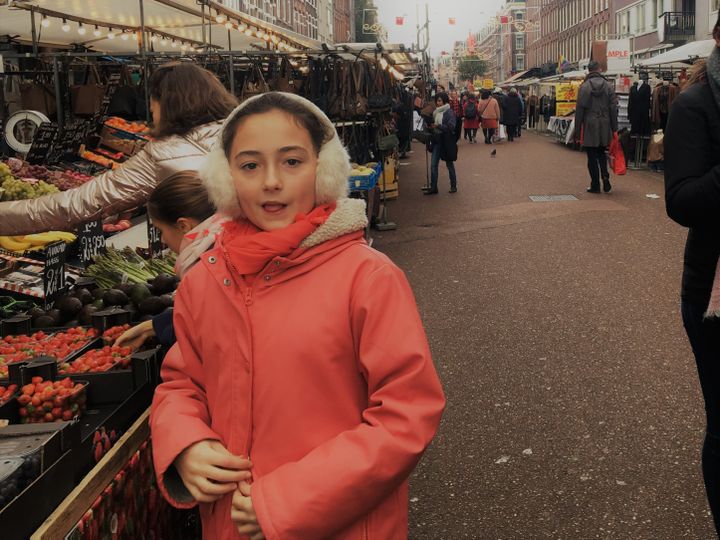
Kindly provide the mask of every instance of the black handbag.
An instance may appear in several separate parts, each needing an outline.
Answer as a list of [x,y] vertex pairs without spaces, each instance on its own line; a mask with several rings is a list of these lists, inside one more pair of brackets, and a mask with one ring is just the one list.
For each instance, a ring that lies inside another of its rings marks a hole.
[[379,65],[375,65],[375,74],[373,82],[373,90],[368,99],[368,105],[367,107],[370,112],[387,112],[391,110],[393,102],[392,97],[389,93],[389,89],[385,83],[385,73]]

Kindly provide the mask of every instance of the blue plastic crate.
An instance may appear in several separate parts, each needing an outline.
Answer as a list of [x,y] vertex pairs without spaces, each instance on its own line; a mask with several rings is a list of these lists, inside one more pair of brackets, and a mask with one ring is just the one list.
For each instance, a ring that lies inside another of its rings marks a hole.
[[382,170],[382,165],[378,162],[374,168],[373,174],[366,176],[349,176],[349,187],[351,191],[358,191],[369,190],[375,187]]

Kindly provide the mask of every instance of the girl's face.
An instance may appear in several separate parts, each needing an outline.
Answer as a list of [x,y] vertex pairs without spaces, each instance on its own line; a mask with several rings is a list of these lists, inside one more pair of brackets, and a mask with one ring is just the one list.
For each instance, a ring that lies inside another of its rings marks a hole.
[[240,122],[234,137],[229,158],[231,171],[238,200],[244,216],[259,228],[266,231],[283,228],[293,223],[297,214],[310,212],[315,206],[315,186],[318,157],[308,131],[299,124],[292,115],[280,110],[273,110],[265,113],[252,115]]
[[439,107],[443,106],[444,104],[443,100],[441,98],[437,98],[436,101],[436,106]]
[[192,218],[181,218],[174,224],[169,223],[156,219],[152,219],[152,224],[160,230],[162,242],[168,246],[174,253],[179,253],[181,244],[184,237],[187,233],[199,224],[199,221]]

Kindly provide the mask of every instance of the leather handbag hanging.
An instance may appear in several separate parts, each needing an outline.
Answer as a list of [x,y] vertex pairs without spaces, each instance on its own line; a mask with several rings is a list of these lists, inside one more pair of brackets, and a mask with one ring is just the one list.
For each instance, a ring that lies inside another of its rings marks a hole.
[[92,65],[88,65],[85,72],[84,82],[80,85],[74,85],[70,87],[72,112],[77,115],[94,115],[98,110],[105,94],[106,88],[100,81],[100,77],[96,66]]
[[365,61],[355,61],[351,67],[351,79],[352,87],[349,93],[349,98],[348,109],[350,117],[359,118],[363,118],[367,116],[368,110],[368,67]]
[[54,117],[57,111],[55,92],[53,85],[41,76],[36,79],[29,81],[22,81],[20,85],[21,105],[23,110],[33,110],[43,113],[49,117]]
[[392,98],[390,94],[390,88],[386,86],[384,74],[384,71],[379,64],[376,64],[374,68],[375,72],[372,89],[368,99],[368,110],[371,112],[388,112],[392,107]]
[[241,102],[251,97],[268,92],[269,90],[268,86],[263,76],[261,69],[254,63],[253,66],[243,82],[240,99]]
[[336,59],[333,63],[329,73],[328,112],[330,117],[336,119],[343,119],[347,118],[347,114],[345,98],[346,87],[345,82],[347,73],[346,64]]
[[281,92],[300,93],[304,82],[302,78],[293,78],[293,72],[291,63],[287,58],[283,58],[281,62],[277,77],[275,80],[274,89]]

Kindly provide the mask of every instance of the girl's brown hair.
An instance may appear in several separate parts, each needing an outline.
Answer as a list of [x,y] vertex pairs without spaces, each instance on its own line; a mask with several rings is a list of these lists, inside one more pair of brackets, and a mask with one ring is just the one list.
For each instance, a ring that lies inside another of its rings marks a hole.
[[152,219],[173,225],[181,218],[191,218],[201,222],[213,215],[216,211],[214,205],[210,202],[208,193],[202,181],[196,171],[181,171],[170,176],[161,182],[150,195],[147,205],[148,213]]
[[236,98],[226,90],[216,76],[193,63],[173,61],[162,65],[152,75],[149,80],[149,96],[159,103],[161,112],[159,124],[154,127],[153,135],[159,138],[174,135],[184,135],[200,125],[222,120],[227,117],[237,104]]
[[318,153],[325,142],[332,138],[333,133],[328,133],[325,128],[312,111],[293,99],[277,92],[268,92],[255,99],[236,113],[223,130],[222,143],[226,157],[230,160],[231,147],[238,127],[243,120],[252,115],[265,113],[274,110],[279,110],[287,113],[293,117],[300,127],[305,128],[309,133],[314,149]]
[[707,82],[707,65],[706,59],[699,59],[694,62],[690,69],[690,74],[687,81],[683,84],[683,91],[690,87],[696,84],[701,83],[703,84]]

